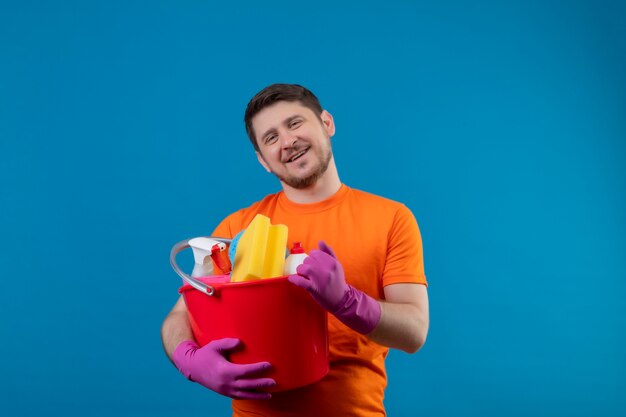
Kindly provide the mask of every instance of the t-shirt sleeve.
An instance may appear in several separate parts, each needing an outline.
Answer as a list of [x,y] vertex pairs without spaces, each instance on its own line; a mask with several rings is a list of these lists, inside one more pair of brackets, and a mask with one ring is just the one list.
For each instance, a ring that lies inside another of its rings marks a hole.
[[389,235],[386,260],[383,275],[383,286],[398,283],[417,283],[427,285],[424,269],[422,241],[421,236],[417,222],[412,212],[406,206],[401,205],[395,215]]
[[236,223],[240,213],[238,212],[234,212],[222,220],[214,230],[211,236],[226,238],[233,238],[235,234],[239,232],[239,230],[233,230],[236,228],[235,223]]

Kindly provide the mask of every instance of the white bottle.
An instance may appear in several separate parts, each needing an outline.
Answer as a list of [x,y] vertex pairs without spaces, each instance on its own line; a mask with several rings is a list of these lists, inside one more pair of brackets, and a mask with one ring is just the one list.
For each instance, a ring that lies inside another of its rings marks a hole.
[[286,258],[284,266],[284,270],[283,275],[287,276],[288,275],[296,274],[296,270],[297,266],[303,263],[304,259],[308,256],[305,252],[301,245],[301,242],[295,242],[292,248],[290,251],[290,255]]

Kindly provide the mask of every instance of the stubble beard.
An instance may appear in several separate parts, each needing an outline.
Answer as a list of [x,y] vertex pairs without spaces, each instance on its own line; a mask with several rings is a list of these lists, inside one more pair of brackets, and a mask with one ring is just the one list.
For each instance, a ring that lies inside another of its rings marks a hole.
[[317,168],[306,177],[300,177],[292,175],[287,176],[281,175],[275,172],[274,173],[280,181],[295,189],[304,189],[309,187],[314,184],[327,171],[332,155],[332,151],[330,147],[326,149],[319,150],[315,152],[319,161]]

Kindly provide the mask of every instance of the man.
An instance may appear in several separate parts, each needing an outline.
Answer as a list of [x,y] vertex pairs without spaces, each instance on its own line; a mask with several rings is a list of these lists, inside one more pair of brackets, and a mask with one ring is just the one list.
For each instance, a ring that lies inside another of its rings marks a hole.
[[246,129],[261,165],[280,180],[283,190],[229,216],[213,231],[215,236],[232,237],[245,228],[257,213],[267,215],[274,224],[287,224],[289,232],[289,248],[294,241],[301,241],[309,256],[289,281],[306,289],[317,302],[329,312],[330,372],[321,380],[306,387],[270,395],[264,389],[276,383],[264,374],[272,365],[267,363],[236,365],[227,361],[226,354],[241,343],[236,339],[218,339],[200,348],[193,339],[184,302],[180,298],[163,323],[162,336],[166,352],[180,371],[188,378],[233,399],[234,416],[384,416],[383,396],[387,382],[384,361],[390,347],[413,353],[425,343],[429,323],[428,300],[423,265],[421,239],[416,221],[410,211],[402,204],[351,188],[341,183],[335,164],[330,141],[335,132],[334,120],[310,91],[298,85],[274,84],[262,90],[249,102],[245,116]]

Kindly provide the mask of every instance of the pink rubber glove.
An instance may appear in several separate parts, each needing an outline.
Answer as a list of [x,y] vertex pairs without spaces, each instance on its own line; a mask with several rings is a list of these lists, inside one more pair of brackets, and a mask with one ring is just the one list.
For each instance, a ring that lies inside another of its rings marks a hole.
[[184,341],[178,344],[173,354],[172,360],[181,373],[190,380],[198,383],[222,395],[237,399],[271,399],[271,394],[262,391],[262,388],[271,387],[276,384],[274,380],[269,378],[253,378],[257,375],[269,370],[272,366],[267,362],[241,365],[229,362],[224,355],[241,345],[240,339],[230,338],[225,338],[212,341],[200,348],[194,341]]
[[325,242],[319,241],[319,250],[313,250],[304,261],[296,270],[297,274],[289,276],[288,280],[292,283],[307,290],[320,305],[346,325],[359,333],[368,334],[378,325],[381,317],[381,306],[375,299],[346,283],[343,268],[330,247]]

